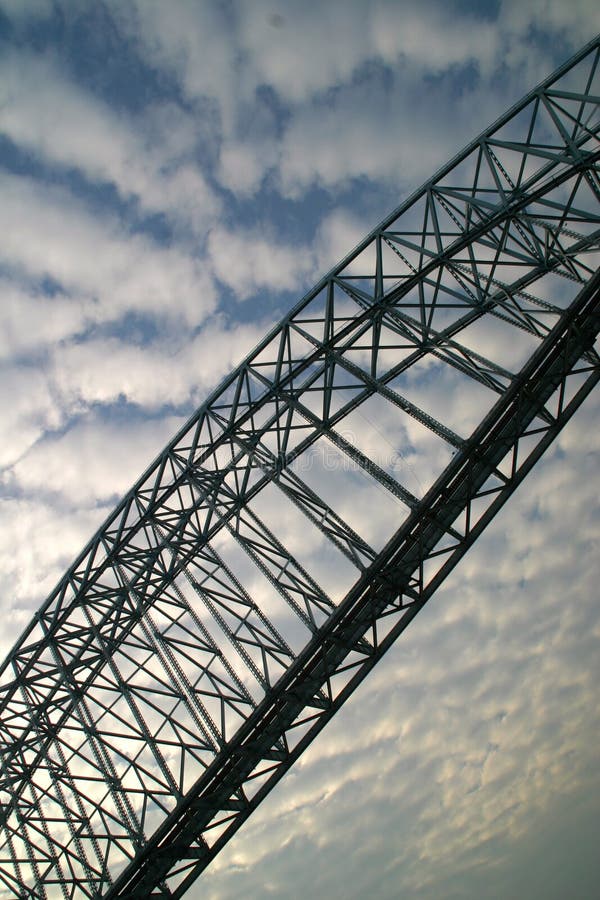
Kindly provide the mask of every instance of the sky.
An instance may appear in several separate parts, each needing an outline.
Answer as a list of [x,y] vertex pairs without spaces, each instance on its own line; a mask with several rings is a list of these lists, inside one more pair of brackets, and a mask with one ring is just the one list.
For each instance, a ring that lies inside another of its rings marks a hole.
[[[593,0],[515,0],[511,2],[333,2],[186,2],[182,0],[0,0],[0,561],[1,657],[7,652],[73,558],[149,462],[207,395],[315,281],[443,163],[600,30],[600,15]],[[600,873],[594,838],[600,828],[598,599],[600,518],[598,499],[599,397],[592,396],[425,610],[189,893],[190,898],[441,898],[496,897],[593,898]],[[416,462],[405,464],[409,488],[419,495],[424,477]]]

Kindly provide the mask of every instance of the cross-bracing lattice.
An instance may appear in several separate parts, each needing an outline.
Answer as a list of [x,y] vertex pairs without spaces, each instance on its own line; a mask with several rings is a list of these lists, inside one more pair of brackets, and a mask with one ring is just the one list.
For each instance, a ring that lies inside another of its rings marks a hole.
[[599,40],[594,41],[463,151],[392,214],[311,291],[209,398],[120,503],[46,601],[0,670],[1,820],[0,897],[179,897],[290,766],[424,604],[526,474],[600,377],[595,341],[599,325]]

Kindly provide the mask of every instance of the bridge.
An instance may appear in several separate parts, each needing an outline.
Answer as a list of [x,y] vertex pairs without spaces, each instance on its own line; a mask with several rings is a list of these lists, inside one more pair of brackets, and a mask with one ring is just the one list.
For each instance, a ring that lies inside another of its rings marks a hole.
[[[597,337],[600,326],[600,146],[600,41],[598,37],[491,126],[392,213],[307,294],[203,404],[120,502],[40,608],[0,669],[0,895],[25,898],[116,898],[181,897],[416,616],[536,463],[600,378]],[[432,384],[445,389],[448,403],[435,403]]]

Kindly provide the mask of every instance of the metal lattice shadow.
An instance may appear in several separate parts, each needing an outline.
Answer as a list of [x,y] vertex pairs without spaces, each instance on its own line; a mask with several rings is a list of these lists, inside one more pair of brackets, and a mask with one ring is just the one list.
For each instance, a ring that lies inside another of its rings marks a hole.
[[[210,397],[129,492],[56,587],[3,665],[0,682],[2,834],[0,880],[5,895],[23,897],[180,897],[406,627],[536,462],[600,377],[600,361],[594,346],[600,324],[599,227],[600,43],[596,39],[484,133],[403,204],[312,290]],[[443,406],[437,400],[440,385],[448,386]]]

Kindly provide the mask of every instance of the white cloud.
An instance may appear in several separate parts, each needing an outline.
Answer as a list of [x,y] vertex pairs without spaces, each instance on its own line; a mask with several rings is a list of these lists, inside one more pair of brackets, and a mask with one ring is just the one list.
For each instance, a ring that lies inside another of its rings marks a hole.
[[264,288],[275,291],[299,290],[305,284],[307,276],[315,270],[310,248],[303,246],[282,245],[273,237],[254,229],[229,229],[221,227],[212,230],[209,236],[208,251],[216,277],[233,290],[239,299],[246,299]]
[[[91,409],[100,405],[106,408],[123,400],[147,412],[155,413],[164,407],[180,406],[189,411],[204,399],[209,391],[256,345],[268,327],[267,321],[232,328],[218,317],[213,319],[191,341],[168,341],[143,348],[115,338],[91,338],[81,341],[61,341],[47,352],[43,367],[36,364],[14,365],[7,363],[0,368],[0,432],[3,437],[0,452],[0,467],[5,467],[4,483],[26,488],[20,473],[26,472],[30,459],[26,452],[36,444],[35,457],[43,458],[49,447],[64,446],[53,433],[65,426],[74,416],[87,416]],[[51,314],[41,315],[32,299],[31,306],[23,309],[23,315],[31,314],[33,323],[40,322],[42,335],[33,327],[34,337],[50,340],[54,337]],[[26,459],[20,469],[9,469],[22,458]],[[165,441],[171,434],[161,431]],[[60,329],[60,319],[55,325]]]
[[126,423],[105,421],[93,416],[77,423],[63,434],[48,437],[34,448],[14,466],[11,473],[13,482],[29,496],[62,495],[62,501],[69,508],[83,508],[123,495],[182,424],[182,417],[164,416],[155,420],[130,420]]
[[[258,22],[249,28],[253,61],[260,73],[256,78],[295,103],[280,143],[277,183],[285,196],[296,198],[315,183],[330,190],[347,186],[349,179],[366,178],[405,188],[426,178],[521,96],[525,85],[533,85],[547,75],[561,58],[552,55],[552,44],[532,43],[527,34],[542,25],[576,49],[600,23],[594,4],[581,0],[578,15],[571,15],[562,3],[510,4],[501,8],[498,22],[462,16],[438,4],[371,3],[353,16],[345,15],[347,9],[328,4],[329,17],[305,15],[294,6],[285,9],[286,24],[277,34],[274,51],[266,52],[271,36]],[[460,67],[475,65],[478,73],[467,85],[459,77]],[[509,61],[510,65],[499,84],[495,73]],[[302,58],[287,67],[286,60],[297,54]],[[264,159],[265,171],[273,165],[272,156]],[[332,40],[337,26],[343,34],[339,40]],[[377,66],[389,67],[385,77]]]
[[7,279],[0,279],[0,360],[7,360],[44,350],[48,344],[55,344],[84,330],[94,318],[93,303],[89,300],[62,295],[48,296],[41,292],[31,291]]
[[532,28],[539,28],[572,47],[573,51],[591,39],[600,28],[600,12],[594,0],[576,0],[567,7],[561,0],[528,0],[527,4],[514,0],[503,0],[499,10],[498,25],[504,36],[503,47],[507,55],[505,61],[510,65],[527,65],[532,53],[539,59],[539,49],[536,51],[530,38]]
[[[344,2],[323,4],[289,2],[274,11],[268,3],[235,3],[227,13],[216,4],[206,3],[194,11],[189,3],[178,1],[171,4],[128,2],[112,10],[119,27],[135,40],[149,64],[162,67],[178,80],[191,102],[211,100],[219,112],[219,135],[223,141],[218,174],[223,185],[243,196],[257,190],[267,172],[277,164],[280,149],[273,123],[260,103],[260,90],[267,87],[283,104],[291,104],[292,128],[285,128],[281,179],[285,193],[294,195],[310,181],[328,185],[363,175],[381,177],[404,166],[404,176],[411,178],[407,160],[398,160],[399,128],[406,141],[405,121],[390,129],[390,121],[398,110],[382,109],[380,76],[383,68],[402,64],[404,73],[420,77],[474,61],[487,69],[498,48],[494,26],[474,18],[467,25],[437,6],[356,3],[350,15]],[[444,154],[434,136],[430,103],[428,116],[408,117],[412,131],[420,132],[419,173],[431,171],[430,161],[441,162]],[[366,114],[362,109],[360,85],[372,84],[375,109]],[[405,106],[405,112],[420,112]]]
[[[1,62],[4,132],[41,167],[74,186],[73,170],[96,185],[111,185],[138,212],[163,215],[174,228],[172,245],[129,231],[117,212],[100,212],[47,180],[1,175],[0,427],[1,441],[0,570],[5,645],[16,635],[109,508],[181,423],[172,408],[190,410],[267,330],[268,322],[233,325],[219,311],[215,277],[241,300],[264,291],[298,290],[345,255],[370,225],[351,210],[368,206],[363,197],[388,191],[389,207],[521,94],[590,31],[599,11],[586,0],[514,0],[469,16],[441,4],[208,2],[121,0],[101,6],[112,10],[116,31],[153,71],[156,100],[128,120],[106,99],[75,84],[61,58],[67,44],[41,57],[24,51]],[[551,819],[573,822],[580,797],[597,790],[598,679],[597,552],[600,536],[593,494],[599,449],[596,404],[581,413],[441,590],[356,695],[213,865],[189,896],[297,898],[298,892],[329,897],[514,896],[515,880],[526,896],[553,896],[505,873]],[[361,446],[384,457],[395,448],[403,449],[401,479],[418,495],[440,461],[430,434],[376,401],[351,423]],[[372,542],[381,545],[405,512],[352,470],[335,480],[326,466],[299,473]],[[332,592],[342,590],[347,573],[272,488],[254,506]],[[449,379],[442,395],[432,366],[406,380],[412,399],[465,434],[481,416],[480,398]],[[221,543],[270,610],[283,604],[232,539]],[[472,331],[477,346],[517,365],[526,347],[503,344],[493,331]],[[0,1],[16,25],[52,12],[48,3]],[[546,872],[568,842],[565,827],[537,855]],[[72,39],[86,3],[55,4]],[[158,333],[152,340],[127,327],[127,313],[153,318]],[[211,178],[236,193],[226,226]],[[303,216],[296,247],[282,237],[290,215]],[[39,287],[45,277],[61,287],[52,297]],[[328,209],[315,230],[306,217]],[[359,202],[337,192],[361,187]]]
[[377,56],[390,65],[397,64],[399,59],[406,60],[412,71],[419,70],[438,74],[453,67],[475,62],[483,72],[489,71],[491,64],[495,62],[502,36],[494,22],[476,15],[459,14],[451,7],[444,4],[421,3],[411,2],[400,5],[390,0],[384,0],[373,7],[371,25],[373,45]]
[[458,16],[442,4],[429,4],[385,2],[357,2],[350,11],[344,0],[335,0],[324,5],[314,0],[293,0],[282,5],[276,10],[266,1],[251,4],[237,3],[237,12],[240,43],[248,57],[248,69],[256,85],[267,85],[285,100],[297,104],[305,103],[324,93],[365,77],[364,67],[369,63],[397,65],[400,60],[408,62],[411,68],[430,73],[439,73],[453,66],[474,62],[487,70],[498,51],[498,32],[493,23],[476,16]]
[[1,638],[0,654],[7,652],[20,633],[29,623],[33,614],[61,576],[109,510],[94,504],[72,507],[66,515],[64,509],[58,510],[44,499],[38,498],[4,498],[0,504],[0,591],[3,598],[3,626]]
[[118,112],[68,78],[52,58],[14,52],[5,55],[0,63],[0,74],[2,114],[0,125],[2,132],[20,147],[36,155],[47,164],[76,169],[92,182],[113,184],[124,199],[136,199],[145,213],[162,213],[181,227],[193,228],[201,237],[208,224],[219,214],[220,203],[193,160],[207,132],[202,117],[194,117],[172,104],[159,104],[134,117]]
[[276,11],[267,1],[250,4],[236,3],[240,43],[248,57],[248,66],[251,82],[269,86],[287,101],[304,102],[322,91],[348,81],[356,69],[372,52],[368,36],[370,14],[368,4],[357,3],[349,16],[347,4],[337,0],[324,4],[297,0],[281,5]]
[[241,196],[254,194],[260,187],[267,171],[274,166],[277,160],[277,149],[275,143],[260,142],[253,142],[246,140],[230,140],[224,142],[221,150],[219,162],[219,180],[224,187]]
[[[359,176],[407,182],[427,175],[475,130],[481,129],[521,93],[523,84],[533,83],[548,73],[555,61],[548,46],[530,40],[531,28],[541,28],[576,47],[594,28],[598,15],[592,0],[577,0],[576,11],[557,0],[537,0],[529,4],[503,2],[496,16],[456,12],[439,3],[354,3],[351,14],[343,1],[323,4],[289,1],[275,10],[267,3],[236,3],[227,9],[211,1],[195,7],[185,0],[174,0],[168,7],[154,0],[130,0],[110,6],[117,27],[135,42],[148,64],[176,78],[191,103],[201,103],[197,113],[205,118],[216,112],[213,137],[223,140],[218,171],[222,184],[242,196],[255,192],[281,153],[281,184],[285,195],[294,196],[311,183],[331,186]],[[270,125],[261,132],[259,89],[272,90],[282,103],[291,105],[292,118],[280,148]],[[458,68],[475,65],[479,80],[446,96],[430,78],[446,72],[451,82]],[[395,104],[383,103],[384,88],[379,77],[384,70],[396,72]],[[175,178],[171,211],[185,195],[185,187]],[[508,62],[510,66],[500,87],[493,74]],[[150,203],[155,199],[147,176],[144,194]],[[121,159],[133,140],[128,133],[122,141]],[[372,88],[370,101],[361,95],[361,85]],[[114,122],[116,135],[123,132],[122,123]],[[415,103],[415,86],[424,100]],[[135,166],[127,181],[136,183]],[[117,169],[127,172],[120,161]]]
[[[340,207],[327,215],[320,223],[315,240],[315,254],[316,258],[315,275],[319,276],[327,272],[345,257],[365,236],[365,222],[349,209]],[[374,258],[366,259],[361,253],[361,261],[355,264],[357,274],[364,274],[367,270],[374,274]],[[356,271],[353,267],[349,271]],[[366,267],[370,264],[370,269]]]
[[[539,848],[533,844],[550,819],[579,806],[587,791],[591,791],[588,816],[592,819],[597,781],[594,734],[600,725],[596,700],[598,631],[595,584],[598,557],[587,549],[598,512],[579,494],[580,473],[588,484],[597,467],[598,444],[584,445],[599,404],[591,402],[561,436],[558,447],[544,460],[422,613],[333,721],[203,877],[202,895],[224,900],[245,894],[294,898],[301,869],[305,892],[330,897],[410,897],[510,896],[515,890],[509,869],[521,853],[531,882],[538,883],[549,852],[555,852],[550,834]],[[546,895],[560,898],[563,881]],[[562,441],[569,443],[568,463],[563,461]],[[192,887],[191,900],[202,893]]]
[[164,406],[182,406],[201,402],[209,389],[228,373],[259,340],[267,326],[264,322],[233,328],[226,326],[222,319],[216,317],[190,341],[173,347],[169,342],[140,347],[115,339],[94,339],[61,347],[54,356],[52,374],[57,393],[67,410],[78,410],[94,404],[111,404],[121,399],[149,410],[157,410]]
[[2,439],[0,446],[0,467],[10,465],[23,454],[43,435],[46,430],[59,427],[64,420],[64,415],[53,393],[51,385],[44,371],[32,366],[21,367],[6,365],[0,368],[0,432]]
[[10,17],[11,20],[18,23],[26,22],[38,18],[48,18],[51,16],[53,7],[51,0],[0,0],[0,10]]
[[[401,83],[392,94],[376,83],[365,83],[339,90],[333,100],[302,107],[292,117],[282,140],[279,174],[281,191],[287,196],[297,198],[311,185],[317,184],[330,190],[347,186],[350,179],[365,178],[384,181],[393,186],[416,184],[431,174],[464,143],[465,125],[470,123],[473,113],[472,108],[454,108],[450,117],[444,88],[434,97],[430,91],[427,107],[414,102],[415,91],[420,94],[424,87],[412,85],[412,95],[403,92]],[[391,198],[390,209],[397,204],[397,195]]]
[[0,226],[5,238],[0,249],[0,257],[9,268],[24,277],[36,279],[51,278],[67,293],[94,300],[93,315],[97,321],[117,320],[129,312],[138,312],[164,319],[179,319],[190,325],[198,325],[214,308],[216,299],[212,282],[205,265],[175,247],[164,247],[144,235],[126,233],[117,220],[95,215],[70,193],[27,178],[2,174],[0,180],[3,203],[0,209]]
[[110,4],[112,15],[120,30],[135,42],[140,52],[152,68],[157,68],[176,78],[192,101],[209,99],[217,104],[221,127],[226,135],[231,133],[231,124],[234,119],[237,100],[246,94],[246,83],[239,77],[237,50],[232,22],[226,9],[220,4],[211,0],[198,5],[182,0],[174,0],[168,6],[158,0],[120,0]]

